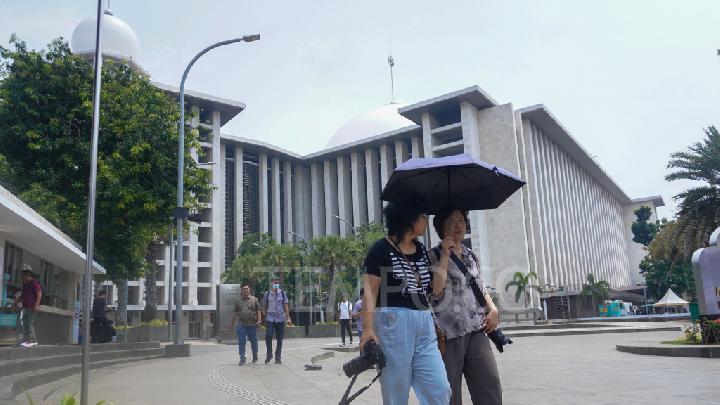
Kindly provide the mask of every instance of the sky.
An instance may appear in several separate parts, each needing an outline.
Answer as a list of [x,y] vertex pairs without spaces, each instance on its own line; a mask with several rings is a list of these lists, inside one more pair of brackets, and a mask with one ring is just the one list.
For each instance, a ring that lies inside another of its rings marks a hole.
[[[715,54],[720,45],[720,1],[607,0],[603,1],[554,0],[532,1],[322,0],[237,0],[221,1],[151,0],[111,0],[113,15],[127,22],[137,33],[141,48],[140,63],[151,75],[153,80],[178,86],[185,66],[196,52],[217,41],[253,33],[261,34],[261,41],[221,47],[204,56],[191,70],[186,88],[244,102],[248,108],[223,127],[223,132],[264,141],[303,155],[320,150],[343,123],[358,114],[391,101],[387,56],[391,51],[395,62],[395,91],[398,101],[410,104],[476,84],[501,103],[512,103],[515,108],[544,103],[631,198],[661,195],[668,206],[659,210],[660,216],[672,217],[676,205],[672,197],[694,184],[664,181],[670,155],[702,140],[706,126],[720,124],[717,101],[720,97],[720,58]],[[32,48],[40,48],[59,35],[69,40],[78,21],[95,13],[96,0],[0,0],[0,45],[5,45],[14,32]]]

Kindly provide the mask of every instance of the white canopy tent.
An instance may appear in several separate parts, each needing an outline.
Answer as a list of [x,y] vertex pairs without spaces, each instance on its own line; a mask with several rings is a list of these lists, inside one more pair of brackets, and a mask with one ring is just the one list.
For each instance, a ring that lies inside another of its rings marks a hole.
[[669,288],[666,293],[658,302],[653,305],[653,307],[668,307],[687,306],[689,303],[678,296]]

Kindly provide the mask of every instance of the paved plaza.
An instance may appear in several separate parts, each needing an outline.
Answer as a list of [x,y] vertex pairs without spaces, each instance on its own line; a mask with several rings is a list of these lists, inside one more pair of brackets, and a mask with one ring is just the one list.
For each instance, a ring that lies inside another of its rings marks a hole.
[[[615,351],[615,344],[675,339],[680,332],[632,333],[539,337],[518,337],[503,355],[496,353],[500,370],[506,404],[717,404],[720,393],[717,377],[720,373],[720,360],[714,359],[643,356]],[[286,339],[282,365],[264,365],[264,355],[256,365],[238,366],[236,347],[228,345],[203,342],[193,342],[191,358],[160,359],[92,371],[90,397],[93,403],[102,399],[111,400],[115,404],[266,404],[337,404],[348,382],[340,366],[358,353],[334,352],[334,357],[320,361],[323,367],[320,371],[305,371],[304,367],[312,356],[328,352],[322,348],[338,345],[338,338],[317,339]],[[63,393],[76,392],[79,386],[79,375],[31,391],[35,401],[43,399],[49,404],[56,404]],[[354,402],[360,404],[381,404],[379,385],[375,385]],[[366,384],[373,375],[366,371],[358,381],[358,386]],[[418,403],[411,394],[411,403]],[[466,391],[466,403],[471,403]],[[261,353],[265,347],[261,341]]]

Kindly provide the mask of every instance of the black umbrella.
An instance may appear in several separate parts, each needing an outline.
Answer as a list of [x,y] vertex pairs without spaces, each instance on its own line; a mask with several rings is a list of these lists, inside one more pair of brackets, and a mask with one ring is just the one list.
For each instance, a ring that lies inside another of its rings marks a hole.
[[426,199],[428,206],[428,214],[435,214],[446,205],[451,204],[466,210],[483,210],[497,208],[510,196],[526,183],[519,178],[506,170],[485,163],[473,158],[467,153],[439,158],[423,158],[411,159],[401,164],[395,169],[381,194],[381,200],[392,202],[410,194],[418,195]]

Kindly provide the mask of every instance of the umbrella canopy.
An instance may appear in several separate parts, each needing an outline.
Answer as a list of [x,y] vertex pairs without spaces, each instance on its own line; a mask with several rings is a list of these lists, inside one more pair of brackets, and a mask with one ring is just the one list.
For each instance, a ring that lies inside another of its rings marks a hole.
[[689,303],[678,296],[669,288],[664,297],[660,299],[657,303],[653,304],[654,307],[664,307],[685,306],[689,304]]
[[520,178],[505,170],[478,160],[467,154],[461,154],[438,158],[423,158],[411,159],[401,164],[394,170],[381,195],[381,199],[390,202],[398,200],[409,194],[415,194],[425,198],[428,205],[428,214],[435,214],[446,205],[451,204],[466,210],[483,210],[497,208],[510,196],[525,184]]

